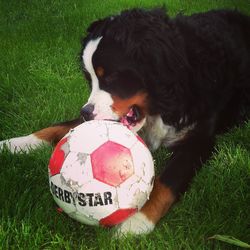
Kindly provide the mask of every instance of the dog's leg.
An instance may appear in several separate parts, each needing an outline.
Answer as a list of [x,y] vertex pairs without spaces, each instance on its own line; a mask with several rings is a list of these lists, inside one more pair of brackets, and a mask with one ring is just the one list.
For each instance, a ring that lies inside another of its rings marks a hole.
[[186,190],[196,172],[201,166],[210,156],[212,152],[214,141],[213,136],[204,137],[204,133],[200,133],[200,135],[193,135],[172,149],[173,153],[165,169],[159,178],[157,178],[152,192],[149,199],[139,212],[129,218],[117,228],[117,235],[121,236],[128,233],[135,234],[143,234],[151,232],[161,217],[165,215],[172,205]]
[[13,153],[19,153],[28,152],[32,149],[36,149],[42,145],[51,144],[57,143],[71,128],[73,128],[82,123],[82,121],[80,118],[73,120],[53,125],[53,126],[49,127],[33,133],[29,135],[20,137],[13,138],[6,140],[0,142],[0,152],[5,147],[11,151]]
[[159,176],[155,181],[154,186],[149,199],[142,208],[139,212],[127,219],[127,220],[117,227],[116,236],[121,237],[129,233],[134,235],[145,234],[150,233],[154,228],[156,224],[160,219],[170,208],[176,199],[176,197],[171,189],[161,182]]

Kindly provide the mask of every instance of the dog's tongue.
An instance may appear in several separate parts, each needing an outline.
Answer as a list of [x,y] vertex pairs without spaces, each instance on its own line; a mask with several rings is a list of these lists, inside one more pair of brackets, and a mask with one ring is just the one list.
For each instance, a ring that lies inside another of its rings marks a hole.
[[131,108],[127,114],[127,115],[122,117],[120,121],[122,124],[126,126],[130,129],[133,127],[132,119],[134,115],[134,112],[132,108]]

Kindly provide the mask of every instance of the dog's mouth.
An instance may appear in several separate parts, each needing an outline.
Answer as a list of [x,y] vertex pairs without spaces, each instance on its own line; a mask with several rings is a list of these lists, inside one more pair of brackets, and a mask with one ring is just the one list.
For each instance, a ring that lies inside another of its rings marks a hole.
[[108,118],[104,117],[106,116],[94,115],[90,112],[85,114],[86,115],[81,114],[82,122],[84,122],[92,120],[103,120],[114,121],[122,123],[123,125],[128,127],[130,129],[137,131],[143,126],[144,116],[142,112],[138,106],[134,105],[129,109],[129,110],[127,114],[117,119]]
[[120,119],[120,122],[124,125],[130,128],[134,127],[141,121],[142,117],[140,110],[137,106],[133,105],[135,106],[132,106],[127,114]]

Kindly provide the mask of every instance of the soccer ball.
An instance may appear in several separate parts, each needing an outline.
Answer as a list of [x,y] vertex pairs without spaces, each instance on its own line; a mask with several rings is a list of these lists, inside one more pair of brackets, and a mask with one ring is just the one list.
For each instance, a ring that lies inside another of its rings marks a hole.
[[140,209],[149,197],[151,191],[153,186],[154,174],[154,164],[151,154],[142,139],[131,131],[121,123],[110,121],[90,121],[84,123],[70,131],[57,145],[51,157],[48,168],[49,172],[49,176],[50,190],[56,202],[61,209],[71,217],[80,222],[90,225],[94,225],[113,226],[120,223]]

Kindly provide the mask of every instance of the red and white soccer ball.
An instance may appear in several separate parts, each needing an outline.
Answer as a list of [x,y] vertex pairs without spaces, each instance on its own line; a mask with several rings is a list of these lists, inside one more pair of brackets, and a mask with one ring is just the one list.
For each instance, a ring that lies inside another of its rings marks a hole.
[[70,131],[57,145],[53,153],[49,163],[49,174],[50,190],[58,206],[71,217],[85,224],[94,225],[113,226],[120,223],[140,209],[149,197],[151,191],[153,186],[154,172],[154,166],[151,154],[146,146],[140,137],[132,132],[126,127],[120,123],[109,121],[92,121],[84,123]]

